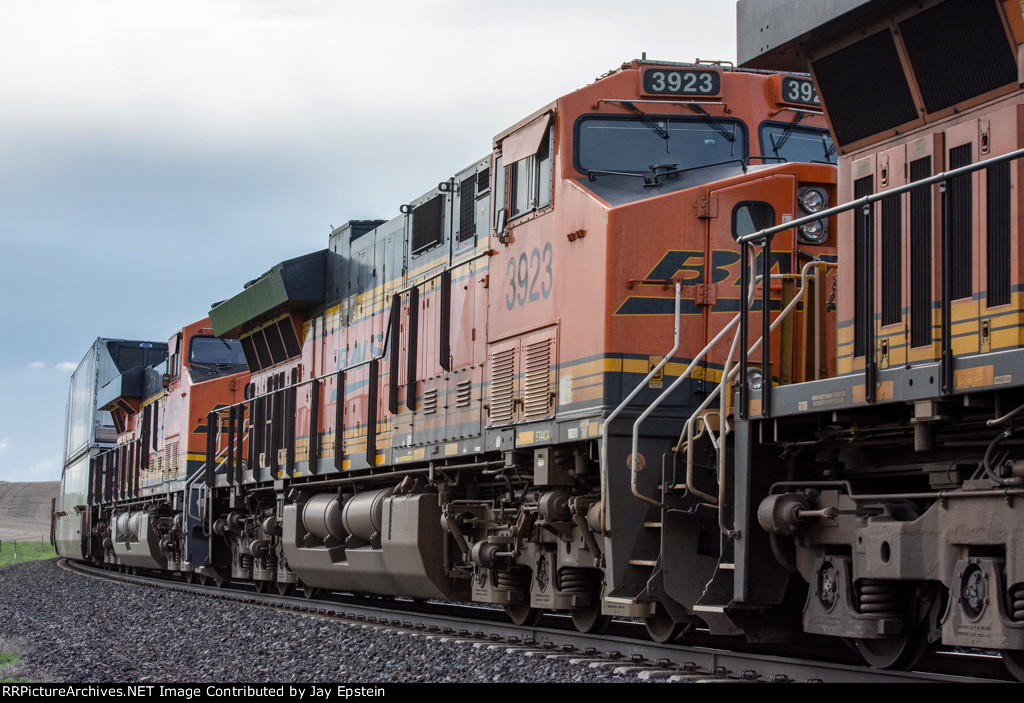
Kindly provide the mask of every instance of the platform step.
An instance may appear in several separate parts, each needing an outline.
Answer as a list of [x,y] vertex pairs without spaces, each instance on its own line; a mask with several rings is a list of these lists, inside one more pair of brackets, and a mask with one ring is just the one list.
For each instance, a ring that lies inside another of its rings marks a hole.
[[602,613],[610,615],[625,617],[648,617],[654,615],[656,605],[652,602],[639,603],[629,598],[613,597],[607,597],[603,599],[602,608]]
[[657,564],[657,560],[650,560],[632,559],[628,562],[632,565],[637,566],[655,567]]
[[695,605],[692,605],[692,612],[713,613],[724,613],[725,611],[724,606]]

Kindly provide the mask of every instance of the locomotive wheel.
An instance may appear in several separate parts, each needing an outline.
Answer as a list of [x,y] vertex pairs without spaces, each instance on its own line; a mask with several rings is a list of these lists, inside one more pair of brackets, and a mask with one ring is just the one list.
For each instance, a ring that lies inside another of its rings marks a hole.
[[230,579],[223,579],[208,575],[204,573],[200,576],[199,581],[201,585],[209,587],[211,586],[219,588],[224,588],[228,586],[230,582]]
[[285,582],[277,582],[276,587],[277,593],[282,596],[287,596],[292,594],[294,590],[293,584]]
[[255,580],[254,583],[256,592],[262,594],[270,592],[271,582],[263,580]]
[[1024,651],[1018,650],[1003,650],[1002,653],[1003,662],[1009,672],[1019,681],[1024,682]]
[[542,616],[543,611],[537,608],[533,608],[528,604],[505,604],[504,611],[513,623],[520,626],[534,626],[538,624]]
[[185,582],[188,584],[194,584],[196,581],[196,573],[193,571],[188,571],[184,573]]
[[320,598],[323,594],[322,589],[316,588],[311,587],[307,585],[303,585],[302,590],[303,590],[303,594],[306,599],[316,599]]
[[926,635],[920,632],[915,632],[904,636],[875,639],[854,639],[853,643],[856,649],[863,659],[872,667],[884,669],[909,669],[920,659],[928,644]]
[[602,634],[606,632],[611,621],[611,617],[607,615],[602,615],[599,600],[590,606],[583,608],[578,608],[570,611],[571,618],[574,626],[580,632],[590,634]]
[[670,642],[681,638],[684,631],[684,624],[675,621],[661,605],[657,605],[654,614],[644,619],[645,625],[649,635],[653,641],[662,644]]

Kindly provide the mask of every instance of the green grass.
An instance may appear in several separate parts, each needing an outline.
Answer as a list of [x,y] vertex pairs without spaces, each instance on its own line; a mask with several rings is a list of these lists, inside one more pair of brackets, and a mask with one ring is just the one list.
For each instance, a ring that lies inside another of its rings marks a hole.
[[[42,541],[23,541],[3,540],[0,544],[0,569],[15,562],[14,557],[15,547],[17,551],[17,562],[49,559],[56,556],[56,552],[48,542]],[[16,654],[0,651],[0,683],[30,683],[24,679],[16,679],[9,676],[3,677],[4,670],[19,663],[19,658]]]
[[[3,540],[0,546],[0,568],[19,562],[50,559],[56,556],[56,552],[48,542]],[[4,665],[2,660],[3,654],[0,654],[0,665]],[[15,547],[17,551],[17,560],[14,559]]]
[[[0,673],[4,669],[19,663],[19,657],[15,654],[0,652]],[[0,678],[0,683],[27,683],[29,682],[23,679],[17,679],[10,677]]]

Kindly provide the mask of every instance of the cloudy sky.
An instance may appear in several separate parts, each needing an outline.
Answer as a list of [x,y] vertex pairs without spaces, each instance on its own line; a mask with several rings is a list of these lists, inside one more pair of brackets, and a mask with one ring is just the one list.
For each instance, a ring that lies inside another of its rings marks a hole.
[[0,0],[0,313],[0,481],[59,480],[65,406],[70,374],[97,336],[165,340],[179,327],[206,315],[212,303],[226,298],[278,261],[325,247],[330,227],[351,219],[393,217],[405,203],[489,152],[492,136],[551,100],[642,54],[660,60],[735,59],[735,3],[731,0],[647,0],[641,4],[594,0],[518,0],[506,3],[460,0]]

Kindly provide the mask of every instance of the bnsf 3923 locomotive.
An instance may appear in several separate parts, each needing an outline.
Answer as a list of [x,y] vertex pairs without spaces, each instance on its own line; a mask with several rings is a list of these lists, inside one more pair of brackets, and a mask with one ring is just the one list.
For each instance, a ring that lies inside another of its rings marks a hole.
[[[516,623],[534,622],[544,611],[568,611],[581,630],[598,630],[615,614],[646,618],[652,636],[664,641],[707,619],[693,607],[733,558],[719,527],[719,448],[729,434],[735,361],[761,332],[738,339],[738,314],[748,296],[736,236],[818,213],[835,201],[835,151],[809,77],[736,70],[720,63],[678,64],[636,60],[545,106],[496,136],[490,154],[407,203],[392,220],[352,221],[333,231],[326,249],[280,263],[209,312],[215,335],[239,344],[251,375],[240,398],[212,397],[204,419],[205,457],[178,482],[165,481],[159,495],[140,492],[138,480],[115,494],[90,493],[79,514],[64,509],[60,520],[105,527],[84,535],[76,553],[128,565],[123,555],[140,549],[163,568],[222,582],[240,580],[287,593],[298,583],[308,596],[322,589],[501,604]],[[754,316],[795,344],[776,344],[765,368],[747,370],[752,382],[786,384],[832,374],[835,331],[829,297],[834,281],[835,223],[823,218],[806,222],[757,253]],[[164,539],[104,551],[124,514]],[[686,429],[694,439],[692,452],[675,451]],[[107,477],[111,467],[93,462],[92,471]]]

